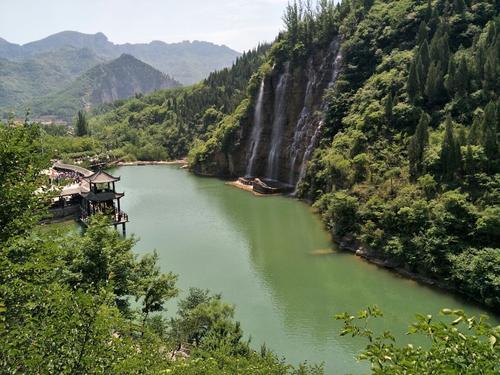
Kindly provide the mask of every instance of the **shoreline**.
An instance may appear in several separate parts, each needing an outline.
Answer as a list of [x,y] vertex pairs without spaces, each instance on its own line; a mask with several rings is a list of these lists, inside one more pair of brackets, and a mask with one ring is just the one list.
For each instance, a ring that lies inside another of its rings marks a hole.
[[338,246],[341,251],[345,251],[350,253],[362,260],[393,273],[408,280],[414,281],[421,285],[438,290],[445,293],[449,293],[454,295],[480,307],[490,312],[494,316],[500,316],[492,307],[480,302],[471,296],[445,281],[441,281],[409,270],[389,259],[385,259],[377,255],[375,251],[371,249],[358,240],[350,236],[346,236],[339,238],[332,236],[332,241]]
[[158,160],[154,161],[136,161],[126,162],[124,161],[112,162],[108,164],[109,167],[118,166],[138,166],[159,165],[179,165],[186,166],[188,165],[188,161],[184,159],[177,159],[179,160],[167,161]]

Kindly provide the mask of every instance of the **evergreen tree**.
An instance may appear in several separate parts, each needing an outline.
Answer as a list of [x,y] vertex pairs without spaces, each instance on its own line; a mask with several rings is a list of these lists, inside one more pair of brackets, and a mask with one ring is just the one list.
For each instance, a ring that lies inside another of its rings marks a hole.
[[484,44],[482,41],[479,41],[476,48],[475,61],[475,69],[476,73],[478,76],[479,80],[483,80],[484,78],[484,69],[486,61],[486,52]]
[[466,127],[460,126],[458,133],[458,144],[461,146],[466,146],[467,144],[467,138],[465,128]]
[[417,45],[419,45],[420,46],[423,42],[427,40],[428,36],[428,30],[427,25],[425,21],[422,21],[420,24],[417,37]]
[[424,92],[428,71],[430,64],[429,45],[426,39],[422,44],[419,49],[418,58],[418,62],[417,67],[419,75],[419,79],[421,84],[421,92]]
[[429,117],[426,113],[422,113],[421,117],[418,124],[414,135],[411,137],[409,147],[409,155],[410,175],[413,182],[418,177],[424,173],[424,162],[425,150],[428,144],[429,140],[429,134],[428,129],[429,121]]
[[484,74],[483,87],[486,92],[497,90],[497,82],[498,78],[497,69],[497,52],[495,47],[492,47],[487,50],[486,55],[486,60],[484,66]]
[[439,63],[432,63],[429,69],[426,82],[425,89],[425,93],[429,102],[432,104],[436,104],[444,100],[444,92],[443,73],[441,68],[441,64]]
[[75,135],[79,137],[84,136],[88,134],[88,122],[86,118],[85,111],[81,110],[77,112],[77,117],[75,129]]
[[429,50],[431,63],[440,62],[443,67],[447,67],[449,62],[450,56],[449,38],[448,34],[445,30],[445,26],[441,25],[438,30],[435,34],[431,41]]
[[456,92],[456,83],[457,77],[456,66],[454,58],[450,58],[448,66],[448,70],[445,81],[445,86],[447,90],[450,97],[454,96]]
[[496,161],[498,153],[497,126],[497,117],[496,119],[497,112],[496,105],[492,100],[486,107],[484,113],[482,128],[482,144],[490,166]]
[[482,122],[480,116],[476,115],[474,119],[468,135],[468,144],[471,145],[477,145],[481,142],[482,138],[481,133]]
[[467,145],[467,146],[464,163],[464,168],[465,172],[467,175],[471,175],[475,174],[476,170],[475,163],[474,159],[471,144]]
[[440,158],[442,170],[442,175],[445,180],[453,180],[453,179],[459,171],[461,166],[461,155],[460,144],[456,140],[454,135],[452,119],[448,113],[445,123],[445,134],[442,145]]
[[[466,59],[462,56],[459,63],[455,81],[457,93],[460,97],[464,97],[468,93],[469,89],[469,83],[470,81],[468,68]],[[451,62],[454,59],[450,59]]]
[[414,104],[419,95],[420,87],[420,86],[416,65],[416,61],[413,61],[410,66],[409,75],[407,83],[407,91],[411,102]]

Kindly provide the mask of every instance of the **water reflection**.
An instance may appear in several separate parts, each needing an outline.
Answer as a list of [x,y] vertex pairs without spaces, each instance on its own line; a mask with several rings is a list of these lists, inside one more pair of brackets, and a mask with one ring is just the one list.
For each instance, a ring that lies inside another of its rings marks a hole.
[[[333,320],[333,314],[343,311],[354,311],[377,303],[387,315],[385,320],[378,322],[378,328],[391,328],[402,340],[414,312],[437,313],[441,307],[464,307],[463,301],[421,286],[366,263],[349,254],[338,252],[328,255],[312,255],[316,250],[334,249],[319,221],[305,204],[281,197],[256,198],[250,194],[225,185],[222,181],[196,177],[174,167],[152,166],[121,168],[113,173],[121,175],[125,191],[124,208],[130,215],[129,231],[142,237],[135,250],[140,253],[146,250],[158,249],[162,268],[181,274],[179,285],[185,290],[190,286],[204,287],[223,294],[225,299],[237,306],[237,316],[246,332],[251,334],[257,347],[263,342],[292,361],[326,362],[327,373],[353,373],[366,369],[365,365],[357,364],[353,358],[362,347],[360,341],[338,337],[339,324]],[[468,305],[468,312],[479,313],[479,309]]]

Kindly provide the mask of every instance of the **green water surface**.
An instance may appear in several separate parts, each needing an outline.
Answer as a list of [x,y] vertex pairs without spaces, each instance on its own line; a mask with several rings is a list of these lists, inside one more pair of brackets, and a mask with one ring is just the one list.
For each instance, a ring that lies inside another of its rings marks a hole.
[[178,285],[184,292],[191,286],[205,288],[221,293],[226,301],[236,305],[236,317],[256,348],[263,343],[295,364],[306,360],[311,363],[325,363],[326,374],[338,374],[368,372],[367,364],[357,362],[354,358],[364,345],[364,341],[339,336],[340,323],[333,319],[334,314],[346,311],[351,312],[376,304],[384,311],[384,321],[376,322],[375,327],[391,329],[397,338],[407,342],[406,330],[416,312],[436,315],[441,308],[463,308],[471,314],[484,313],[481,309],[455,297],[418,284],[370,264],[348,253],[337,252],[327,255],[314,255],[328,249],[336,250],[319,219],[306,204],[285,197],[258,197],[230,186],[217,179],[197,177],[175,166],[142,166],[138,167],[122,167],[112,171],[123,179],[116,187],[126,193],[121,205],[129,215],[131,221],[127,228],[128,234],[136,234],[140,239],[135,250],[140,254],[155,249],[159,252],[161,266],[164,271],[172,271],[180,275]]

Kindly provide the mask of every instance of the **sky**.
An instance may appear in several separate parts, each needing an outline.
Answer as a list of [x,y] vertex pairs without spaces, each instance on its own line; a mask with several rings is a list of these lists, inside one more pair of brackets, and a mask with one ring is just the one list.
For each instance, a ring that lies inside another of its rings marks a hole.
[[60,31],[71,30],[87,33],[103,32],[111,42],[118,44],[127,43],[143,43],[158,40],[170,43],[188,40],[202,40],[226,45],[240,52],[255,47],[259,42],[272,41],[282,28],[282,14],[289,0],[0,0],[0,37],[12,43],[22,44],[43,38]]

